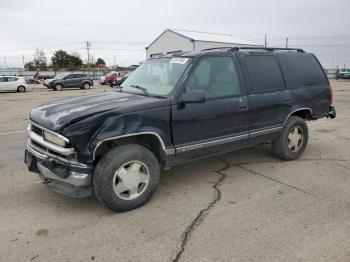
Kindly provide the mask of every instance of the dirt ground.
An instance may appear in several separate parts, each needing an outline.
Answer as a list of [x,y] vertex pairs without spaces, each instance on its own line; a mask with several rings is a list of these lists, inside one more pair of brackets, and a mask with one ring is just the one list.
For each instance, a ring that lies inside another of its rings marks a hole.
[[108,86],[95,85],[91,90],[65,90],[59,93],[36,85],[26,93],[0,93],[0,261],[236,261],[343,261],[350,262],[350,81],[332,81],[338,118],[333,120],[325,119],[309,123],[310,139],[304,155],[297,161],[284,162],[272,156],[268,144],[179,166],[163,173],[160,186],[151,201],[139,209],[124,213],[114,213],[103,206],[93,197],[82,199],[74,199],[51,192],[41,183],[36,175],[28,172],[23,162],[23,156],[26,145],[26,135],[27,117],[32,107],[43,102],[60,98],[110,90]]

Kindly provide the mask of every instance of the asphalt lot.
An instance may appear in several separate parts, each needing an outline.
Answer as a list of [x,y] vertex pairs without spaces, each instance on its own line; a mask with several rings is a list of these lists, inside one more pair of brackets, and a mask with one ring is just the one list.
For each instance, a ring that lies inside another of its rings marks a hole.
[[66,90],[58,92],[36,87],[28,93],[0,93],[0,100],[0,261],[270,261],[350,261],[350,81],[332,81],[338,118],[331,120],[324,119],[309,123],[310,137],[308,147],[300,160],[288,162],[280,161],[272,156],[268,145],[261,146],[179,166],[163,173],[160,186],[150,202],[139,209],[124,213],[115,213],[102,206],[95,198],[74,199],[53,193],[40,183],[37,176],[28,172],[23,162],[23,154],[26,144],[26,133],[27,117],[32,107],[43,102],[67,96],[74,96],[111,89],[107,86],[95,86],[90,90]]

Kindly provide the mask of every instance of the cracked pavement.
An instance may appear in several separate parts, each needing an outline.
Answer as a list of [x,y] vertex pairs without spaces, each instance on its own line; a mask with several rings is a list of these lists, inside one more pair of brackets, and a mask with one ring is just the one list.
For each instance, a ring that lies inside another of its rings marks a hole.
[[270,261],[350,261],[350,81],[331,81],[335,94],[337,117],[334,121],[325,119],[309,123],[310,139],[302,158],[296,161],[282,161],[272,156],[269,145],[264,145],[186,164],[174,168],[163,173],[159,188],[150,202],[139,209],[124,213],[115,213],[100,205],[95,198],[81,199],[72,199],[51,192],[40,183],[35,175],[27,172],[23,163],[23,150],[26,143],[25,132],[5,133],[25,129],[28,112],[33,105],[62,96],[78,95],[87,92],[102,92],[109,87],[96,86],[89,91],[69,90],[59,93],[40,88],[24,94],[8,93],[0,95],[0,143],[0,251],[0,261]]

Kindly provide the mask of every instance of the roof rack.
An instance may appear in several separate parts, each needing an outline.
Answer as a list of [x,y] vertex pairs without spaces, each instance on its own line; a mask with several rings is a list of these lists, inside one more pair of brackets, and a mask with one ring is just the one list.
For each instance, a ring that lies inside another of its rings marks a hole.
[[295,51],[304,53],[305,51],[303,49],[297,48],[283,48],[265,47],[234,47],[230,50],[234,51],[245,50],[264,50],[272,52],[275,51]]
[[248,50],[265,50],[270,52],[277,51],[294,51],[303,53],[306,52],[302,49],[298,48],[282,48],[264,47],[216,47],[214,48],[209,48],[201,50],[202,51],[221,50],[233,51]]
[[231,50],[235,47],[216,47],[212,48],[203,49],[200,51],[206,51],[215,50],[219,50],[224,49],[228,51],[233,51]]

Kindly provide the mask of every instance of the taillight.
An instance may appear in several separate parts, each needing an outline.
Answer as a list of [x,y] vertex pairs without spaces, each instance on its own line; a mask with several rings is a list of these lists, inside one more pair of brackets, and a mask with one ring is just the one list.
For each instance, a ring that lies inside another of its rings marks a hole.
[[331,85],[329,85],[329,95],[328,96],[330,105],[334,104],[333,103],[333,91]]

